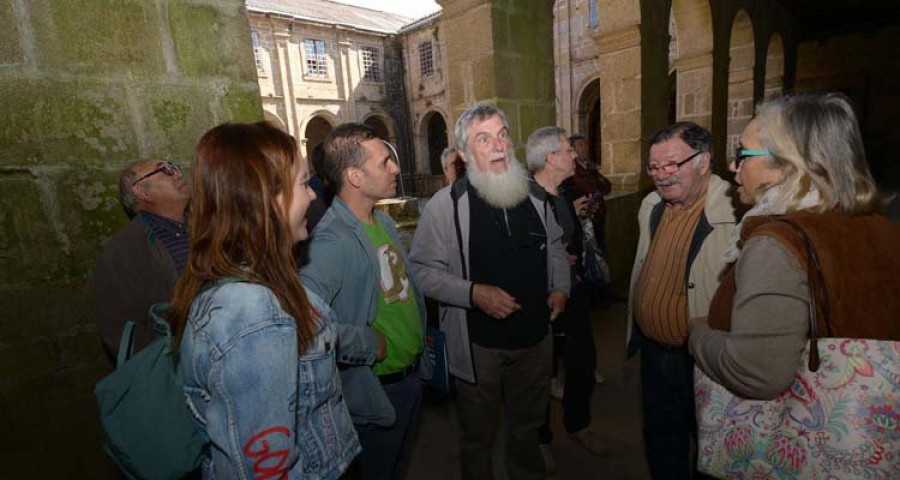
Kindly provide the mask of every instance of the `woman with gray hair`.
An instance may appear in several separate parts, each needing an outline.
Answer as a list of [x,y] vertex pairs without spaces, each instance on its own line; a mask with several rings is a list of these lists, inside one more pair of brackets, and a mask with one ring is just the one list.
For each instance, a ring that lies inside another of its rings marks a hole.
[[[884,204],[868,168],[859,127],[849,101],[840,94],[802,94],[764,102],[746,128],[729,169],[734,172],[741,201],[753,205],[736,229],[725,259],[734,262],[711,302],[708,319],[691,319],[689,347],[698,367],[712,380],[742,398],[789,400],[790,395],[799,398],[816,388],[794,380],[796,375],[817,371],[820,351],[823,373],[839,367],[845,344],[835,349],[829,338],[900,341],[900,229],[878,213]],[[814,393],[804,398],[804,411],[789,409],[777,422],[781,427],[801,417],[809,442],[797,437],[787,443],[807,450],[789,460],[809,464],[822,461],[821,448],[837,449],[837,438],[831,430],[837,421],[852,423],[859,412],[842,412],[838,404],[825,405]],[[697,404],[701,435],[710,426],[708,392],[697,386]],[[765,450],[752,440],[743,447],[735,449],[727,436],[723,444],[729,455],[745,455],[728,461],[750,461],[752,449]],[[733,402],[719,405],[719,428],[740,421]],[[900,372],[896,367],[898,352],[894,353],[888,377],[896,390],[900,387]],[[869,388],[852,383],[853,378],[845,377],[842,386],[852,396]],[[757,402],[751,435],[763,421],[764,402]],[[861,365],[862,376],[878,377],[878,364]],[[779,452],[768,451],[768,460],[777,457]],[[773,435],[762,434],[762,442]]]

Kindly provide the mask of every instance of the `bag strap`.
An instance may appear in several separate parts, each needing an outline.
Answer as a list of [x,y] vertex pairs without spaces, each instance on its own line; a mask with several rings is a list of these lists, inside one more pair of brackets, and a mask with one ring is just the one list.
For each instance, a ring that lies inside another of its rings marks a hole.
[[458,201],[467,188],[468,183],[465,177],[463,177],[455,181],[451,188],[451,196],[453,207],[455,227],[462,270],[462,278],[468,281],[468,276],[466,260],[463,250],[463,240],[458,209]]
[[125,324],[120,340],[117,358],[116,367],[117,368],[127,361],[133,355],[134,339],[134,334],[135,322],[129,319]]
[[783,218],[777,220],[790,225],[804,244],[807,255],[807,275],[809,298],[810,348],[810,355],[808,367],[811,372],[815,372],[819,369],[820,361],[817,343],[818,338],[817,319],[820,311],[829,336],[835,335],[831,325],[827,291],[821,271],[821,267],[817,252],[805,230],[799,224],[792,220]]

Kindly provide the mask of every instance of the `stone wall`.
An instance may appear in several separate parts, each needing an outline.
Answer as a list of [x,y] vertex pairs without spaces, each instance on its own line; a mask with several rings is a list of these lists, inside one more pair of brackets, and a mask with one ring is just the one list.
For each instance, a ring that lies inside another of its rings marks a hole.
[[254,121],[262,118],[248,23],[242,0],[0,0],[0,105],[0,347],[0,459],[4,466],[3,477],[62,478],[113,478],[113,468],[100,449],[102,440],[92,385],[109,370],[93,320],[92,270],[95,258],[105,240],[127,221],[117,201],[116,180],[121,167],[135,158],[153,156],[187,165],[200,134],[223,121]]

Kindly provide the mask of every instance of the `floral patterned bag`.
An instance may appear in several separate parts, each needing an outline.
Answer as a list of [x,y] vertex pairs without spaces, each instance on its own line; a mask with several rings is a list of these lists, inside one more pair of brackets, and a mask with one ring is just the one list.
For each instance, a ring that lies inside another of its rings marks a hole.
[[801,479],[832,480],[855,479],[900,480],[900,342],[842,338],[819,338],[816,331],[817,315],[822,315],[829,330],[827,299],[815,250],[800,227],[788,221],[806,242],[810,297],[810,341],[803,353],[801,366],[791,387],[773,400],[752,400],[735,395],[695,367],[695,398],[698,427],[698,468],[701,472],[721,478],[736,479]]

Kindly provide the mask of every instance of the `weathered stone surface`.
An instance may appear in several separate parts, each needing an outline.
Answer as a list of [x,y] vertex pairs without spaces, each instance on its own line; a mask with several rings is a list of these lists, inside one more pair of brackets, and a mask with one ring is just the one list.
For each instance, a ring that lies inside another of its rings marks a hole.
[[178,151],[178,163],[184,164],[189,161],[190,155],[203,133],[209,129],[210,108],[215,102],[215,91],[206,86],[156,84],[145,87],[137,94],[145,117],[143,134],[148,148],[147,156],[162,157]]
[[112,161],[137,156],[138,149],[123,89],[115,84],[90,81],[59,81],[7,77],[0,79],[0,139],[0,165],[16,165],[48,162],[89,161]]
[[256,70],[252,50],[248,46],[251,36],[249,23],[241,10],[241,2],[233,2],[219,6],[198,4],[183,0],[170,0],[168,4],[168,23],[174,45],[179,70],[184,75],[197,78],[222,76],[237,80],[256,82]]
[[260,121],[263,117],[263,113],[259,97],[259,90],[257,84],[255,82],[248,84],[242,84],[232,83],[226,90],[223,100],[229,121],[236,122],[253,122]]
[[[64,239],[58,236],[49,212],[44,208],[44,194],[37,182],[37,177],[27,171],[23,171],[19,173],[0,175],[0,285],[25,285],[45,282],[56,275],[66,245]],[[3,315],[11,322],[22,317]],[[15,299],[11,297],[8,305],[15,305]]]
[[[76,284],[44,285],[39,288],[29,288],[25,286],[3,289],[0,293],[0,305],[4,306],[4,315],[0,325],[0,337],[3,343],[10,344],[26,343],[38,339],[50,339],[63,332],[68,332],[75,328],[86,328],[94,325],[94,314],[93,291],[90,281],[81,281]],[[99,337],[95,338],[99,346]]]
[[38,55],[42,64],[64,71],[91,74],[101,71],[109,73],[158,74],[165,73],[165,62],[161,45],[158,13],[154,2],[139,0],[35,0],[27,2],[33,24]]
[[0,31],[0,65],[5,64],[14,64],[24,62],[24,55],[21,48],[19,40],[19,34],[17,22],[13,8],[12,0],[4,0],[0,2],[0,25],[4,26]]

